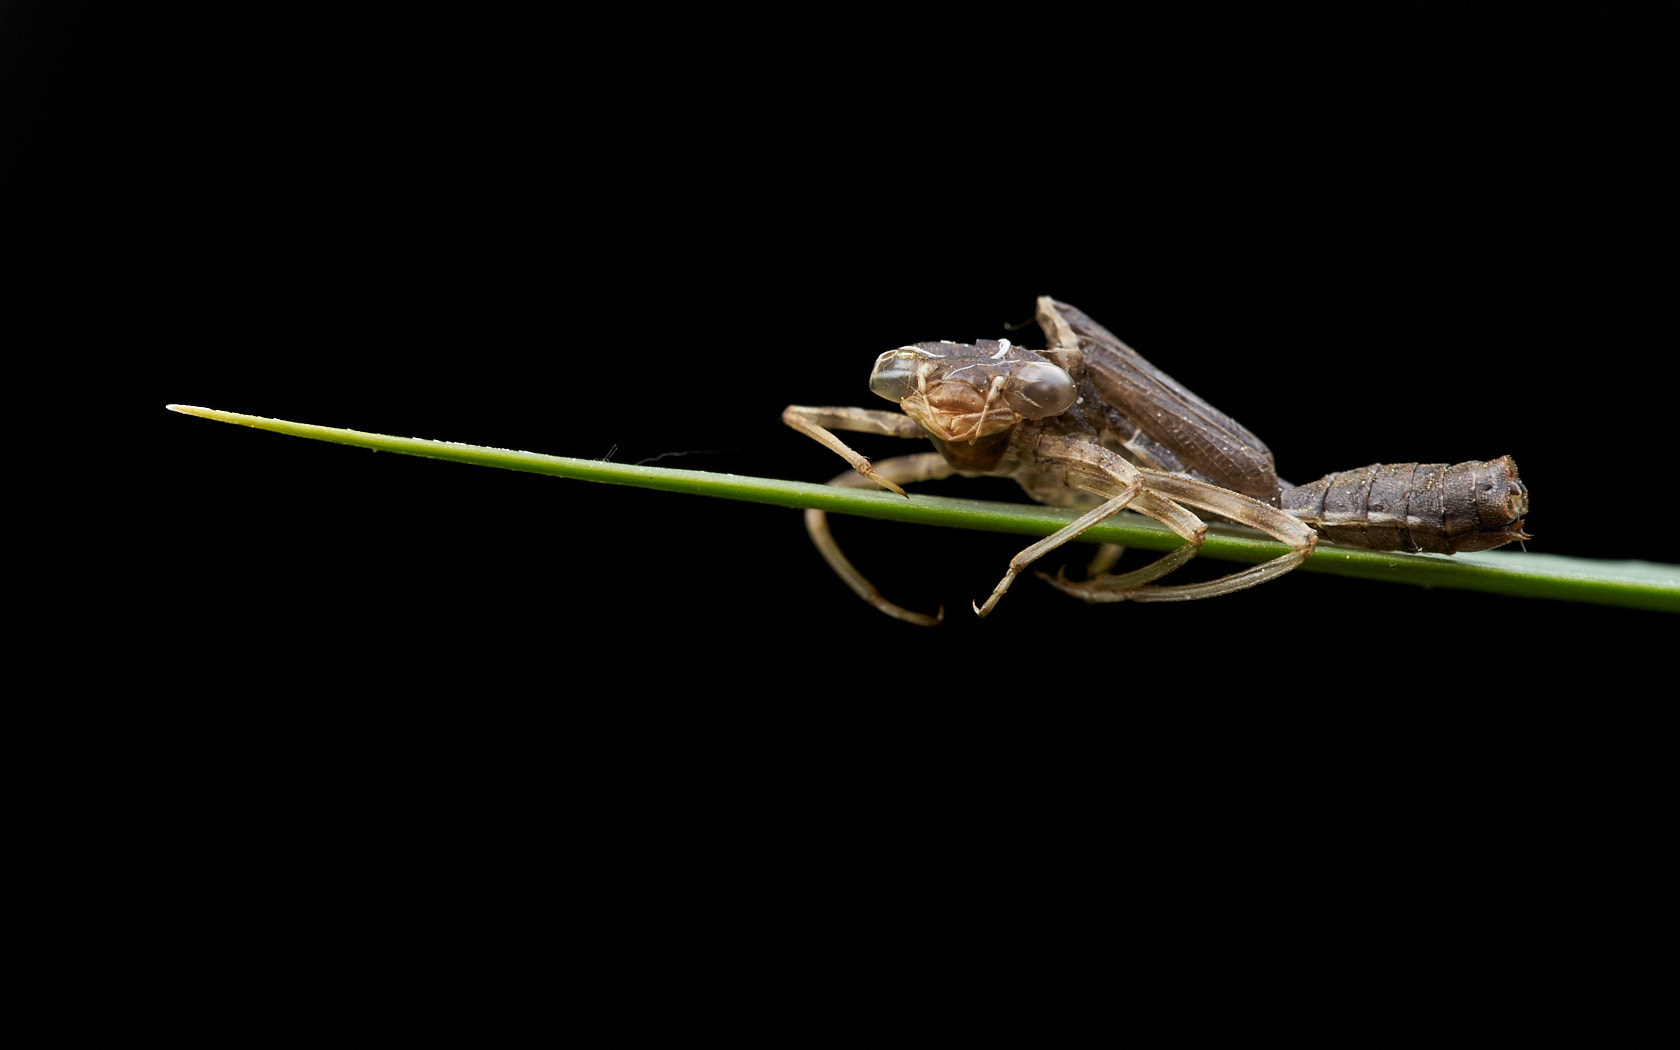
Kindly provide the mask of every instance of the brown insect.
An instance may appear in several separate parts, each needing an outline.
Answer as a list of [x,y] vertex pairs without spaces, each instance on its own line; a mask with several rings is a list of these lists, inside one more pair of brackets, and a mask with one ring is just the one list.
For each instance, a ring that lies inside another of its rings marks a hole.
[[[1021,572],[1040,557],[1124,508],[1162,522],[1187,542],[1141,569],[1109,575],[1120,549],[1105,544],[1085,581],[1046,577],[1055,587],[1087,601],[1169,601],[1210,597],[1252,586],[1290,571],[1312,554],[1318,538],[1375,549],[1450,553],[1490,549],[1520,538],[1529,500],[1512,458],[1456,464],[1372,465],[1295,488],[1279,481],[1270,449],[1245,428],[1166,375],[1081,311],[1041,296],[1036,315],[1049,347],[1036,353],[999,341],[917,343],[880,354],[870,380],[871,391],[900,405],[903,413],[859,408],[788,406],[782,420],[837,453],[855,468],[830,483],[855,487],[874,483],[903,495],[905,484],[963,474],[1013,477],[1037,502],[1093,508],[1070,524],[1019,552],[977,614],[987,615]],[[1152,584],[1195,556],[1207,526],[1190,508],[1262,531],[1292,548],[1274,559],[1212,581],[1174,586]],[[806,512],[807,529],[826,560],[852,589],[889,616],[931,626],[943,617],[911,612],[886,600],[840,553],[821,510]],[[932,440],[937,453],[897,457],[873,465],[834,435],[834,429]]]

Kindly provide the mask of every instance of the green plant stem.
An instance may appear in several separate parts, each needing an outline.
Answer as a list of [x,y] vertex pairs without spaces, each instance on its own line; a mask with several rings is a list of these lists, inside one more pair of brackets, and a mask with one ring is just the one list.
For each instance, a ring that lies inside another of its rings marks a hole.
[[[890,493],[781,480],[584,460],[451,442],[389,436],[182,405],[168,405],[171,411],[296,436],[371,449],[581,480],[916,523],[1043,536],[1075,518],[1075,512],[1035,505],[985,502],[918,494],[909,499]],[[1443,556],[1370,551],[1322,544],[1300,570],[1366,579],[1680,613],[1680,566],[1638,561],[1605,561],[1513,551]],[[1169,530],[1141,516],[1125,513],[1087,530],[1081,540],[1117,543],[1148,550],[1170,550],[1183,542]],[[1216,526],[1210,530],[1199,556],[1253,564],[1277,556],[1287,548],[1245,530]]]

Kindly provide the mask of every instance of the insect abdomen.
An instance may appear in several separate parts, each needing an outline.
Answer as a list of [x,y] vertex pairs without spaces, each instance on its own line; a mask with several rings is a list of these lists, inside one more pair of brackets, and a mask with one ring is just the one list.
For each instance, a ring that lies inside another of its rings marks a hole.
[[1528,510],[1528,497],[1511,456],[1490,461],[1447,464],[1379,464],[1329,475],[1310,484],[1286,489],[1280,494],[1280,507],[1333,542],[1372,549],[1450,554],[1491,549],[1527,537],[1521,520]]

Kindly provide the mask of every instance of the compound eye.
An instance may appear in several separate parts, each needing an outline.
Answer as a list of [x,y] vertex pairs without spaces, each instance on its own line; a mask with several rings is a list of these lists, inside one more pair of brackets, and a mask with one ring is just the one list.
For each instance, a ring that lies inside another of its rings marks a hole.
[[923,356],[910,348],[901,348],[881,354],[874,367],[869,384],[870,390],[879,396],[896,403],[901,402],[918,389],[918,372]]
[[1003,394],[1004,400],[1012,410],[1029,419],[1047,418],[1059,414],[1072,405],[1076,397],[1075,385],[1070,373],[1048,362],[1023,362],[1012,368],[1012,382],[1006,385]]

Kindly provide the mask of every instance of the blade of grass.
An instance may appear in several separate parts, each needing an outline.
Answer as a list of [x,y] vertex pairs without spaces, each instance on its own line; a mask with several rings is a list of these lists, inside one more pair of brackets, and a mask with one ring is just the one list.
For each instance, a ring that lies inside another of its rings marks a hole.
[[[912,523],[1044,536],[1076,517],[1074,512],[1035,505],[983,502],[919,494],[908,500],[894,494],[810,483],[584,460],[460,443],[388,436],[184,405],[168,405],[171,411],[291,435],[370,449],[588,481],[826,511]],[[1680,613],[1680,566],[1639,561],[1614,562],[1512,551],[1446,556],[1367,551],[1322,544],[1301,570],[1367,579]],[[1169,550],[1182,542],[1167,529],[1138,515],[1126,514],[1092,528],[1080,538],[1095,542],[1113,542],[1148,550]],[[1217,526],[1211,529],[1199,556],[1255,564],[1283,552],[1283,546],[1249,532]]]

